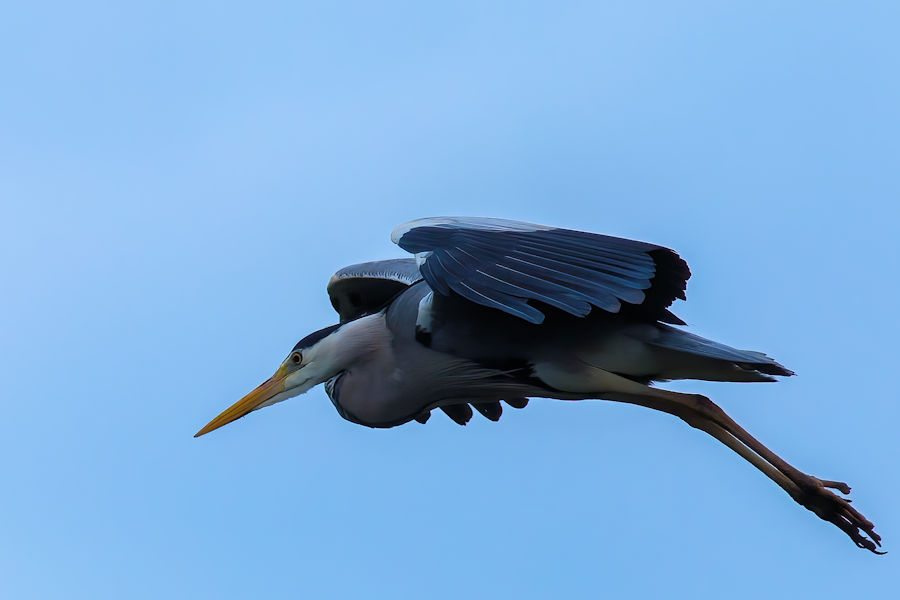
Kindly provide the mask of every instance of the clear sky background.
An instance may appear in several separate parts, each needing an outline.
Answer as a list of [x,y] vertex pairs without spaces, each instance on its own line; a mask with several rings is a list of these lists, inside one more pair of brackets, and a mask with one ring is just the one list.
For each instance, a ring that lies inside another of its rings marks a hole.
[[[753,2],[422,3],[22,2],[5,6],[0,23],[0,386],[0,596],[7,598],[356,598],[889,597],[900,588],[897,354],[900,167],[900,6],[895,2]],[[778,384],[678,384],[674,388],[709,393],[759,438],[810,474],[851,482],[855,504],[876,523],[892,553],[882,559],[860,550],[723,446],[668,415],[611,403],[538,401],[493,423],[477,417],[464,429],[437,413],[428,424],[373,431],[341,420],[320,388],[195,440],[194,431],[273,372],[297,339],[336,320],[323,289],[331,272],[349,263],[403,255],[387,238],[393,226],[413,218],[445,214],[506,217],[637,238],[677,248],[694,269],[687,301],[675,307],[696,333],[773,355],[800,375]]]

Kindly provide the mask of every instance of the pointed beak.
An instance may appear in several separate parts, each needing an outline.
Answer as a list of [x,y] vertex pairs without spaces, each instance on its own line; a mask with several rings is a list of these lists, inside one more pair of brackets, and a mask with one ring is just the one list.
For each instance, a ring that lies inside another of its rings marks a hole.
[[273,376],[217,416],[195,434],[195,438],[203,435],[234,421],[263,406],[268,401],[285,390],[285,379],[288,374],[287,366],[281,366]]

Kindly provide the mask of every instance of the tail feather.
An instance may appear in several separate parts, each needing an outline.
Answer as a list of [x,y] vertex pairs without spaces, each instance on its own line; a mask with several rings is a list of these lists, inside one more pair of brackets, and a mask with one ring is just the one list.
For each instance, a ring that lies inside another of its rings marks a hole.
[[[729,381],[775,381],[771,376],[791,376],[795,374],[770,357],[760,352],[737,349],[664,324],[658,324],[658,335],[651,340],[646,340],[649,345],[671,351],[678,355],[673,366],[678,374],[670,378],[687,378]],[[691,360],[692,356],[711,360]],[[681,371],[692,372],[685,376]]]

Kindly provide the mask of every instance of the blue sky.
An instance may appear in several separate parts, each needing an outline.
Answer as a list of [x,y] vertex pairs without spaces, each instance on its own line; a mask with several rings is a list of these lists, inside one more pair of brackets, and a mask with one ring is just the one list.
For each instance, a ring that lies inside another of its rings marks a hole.
[[898,549],[898,481],[897,305],[900,53],[895,2],[759,2],[409,3],[31,2],[8,6],[0,23],[0,269],[5,291],[0,297],[0,469],[0,596],[11,598],[396,598],[657,596],[734,598],[887,595],[900,584],[894,552],[880,559],[857,549],[837,530],[796,505],[775,485],[716,442],[669,416],[611,403],[537,401],[494,424],[478,418],[463,429],[442,416],[382,432],[341,421],[321,389],[251,416],[199,440],[190,437],[199,427],[270,374],[298,338],[335,320],[323,288],[331,272],[348,263],[402,255],[387,239],[393,226],[416,217],[451,214],[499,216],[626,236],[675,247],[695,273],[678,313],[701,335],[770,354],[800,374],[777,385],[680,383],[673,388],[708,393],[760,439],[810,474],[851,482],[856,505],[877,524],[889,550]]

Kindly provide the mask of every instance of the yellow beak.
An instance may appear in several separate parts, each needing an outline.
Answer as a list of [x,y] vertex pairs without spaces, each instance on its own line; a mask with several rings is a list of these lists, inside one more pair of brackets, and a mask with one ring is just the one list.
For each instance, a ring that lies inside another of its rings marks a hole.
[[195,434],[195,438],[210,432],[236,420],[255,410],[285,389],[284,379],[288,374],[287,366],[281,366],[273,376],[217,416]]

